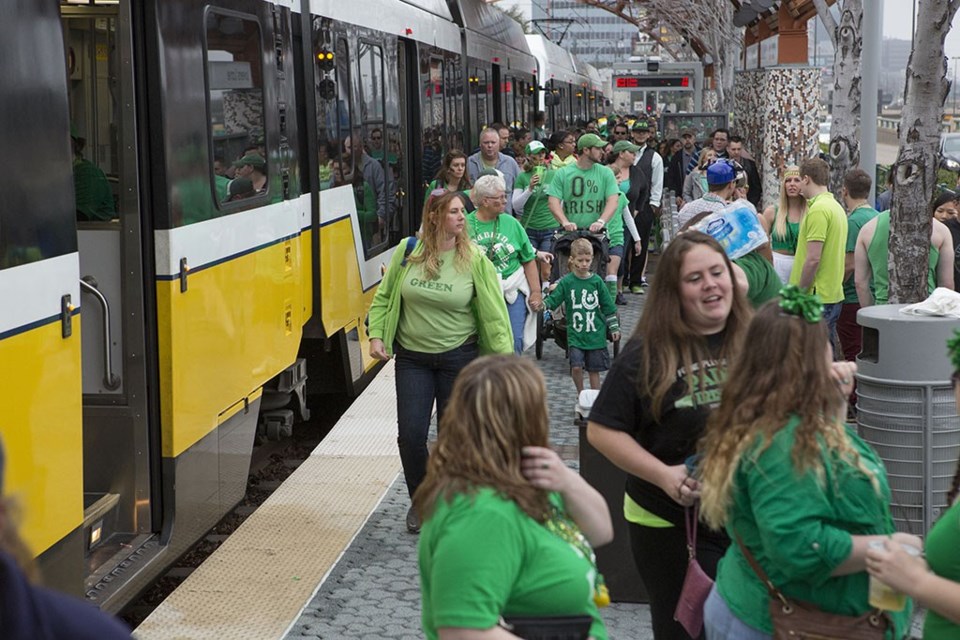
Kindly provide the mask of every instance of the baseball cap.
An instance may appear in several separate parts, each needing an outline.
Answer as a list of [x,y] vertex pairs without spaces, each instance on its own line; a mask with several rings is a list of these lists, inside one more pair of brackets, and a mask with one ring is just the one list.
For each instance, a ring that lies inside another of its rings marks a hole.
[[229,183],[228,191],[230,196],[245,196],[255,192],[255,191],[252,181],[248,178],[239,177],[241,178],[236,178]]
[[736,171],[733,165],[724,159],[719,159],[708,165],[706,173],[707,183],[711,185],[718,185],[730,183],[736,180]]
[[532,141],[526,145],[525,150],[525,154],[530,155],[546,151],[546,147],[542,142],[538,141]]
[[636,153],[640,148],[639,146],[632,143],[627,140],[620,140],[614,144],[613,149],[612,149],[614,153],[619,153],[623,151],[628,151]]
[[638,118],[634,123],[632,129],[636,131],[637,130],[649,130],[651,127],[650,122],[645,118]]
[[581,150],[588,147],[605,148],[607,144],[600,136],[592,133],[588,133],[581,136],[578,140],[576,149]]
[[696,137],[696,132],[694,128],[690,127],[685,127],[680,130],[680,133],[681,137],[684,136],[688,135]]
[[265,167],[265,161],[263,157],[258,154],[249,154],[234,162],[233,165],[238,168],[246,165],[250,165],[256,168],[260,168],[261,169]]

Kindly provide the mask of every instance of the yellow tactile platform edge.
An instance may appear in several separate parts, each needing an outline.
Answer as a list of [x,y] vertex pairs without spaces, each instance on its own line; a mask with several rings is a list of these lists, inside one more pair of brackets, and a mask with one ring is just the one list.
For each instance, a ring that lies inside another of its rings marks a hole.
[[263,640],[281,637],[377,505],[401,468],[396,443],[396,410],[393,363],[387,365],[313,453],[251,517],[136,629],[135,636],[141,640],[202,639],[242,639]]

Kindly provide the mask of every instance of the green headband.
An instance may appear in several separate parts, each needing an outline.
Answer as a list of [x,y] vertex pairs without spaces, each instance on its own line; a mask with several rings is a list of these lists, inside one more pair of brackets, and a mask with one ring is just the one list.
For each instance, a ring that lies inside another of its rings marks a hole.
[[814,294],[808,294],[795,285],[787,285],[779,291],[780,300],[779,305],[781,310],[785,313],[803,318],[807,322],[813,324],[820,322],[823,316],[823,305],[818,295]]
[[960,330],[955,330],[954,336],[947,341],[948,354],[953,365],[955,371],[960,371]]

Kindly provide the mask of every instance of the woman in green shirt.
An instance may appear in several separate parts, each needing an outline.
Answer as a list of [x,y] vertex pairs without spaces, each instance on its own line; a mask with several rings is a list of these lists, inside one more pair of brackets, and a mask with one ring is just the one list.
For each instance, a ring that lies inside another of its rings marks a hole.
[[[442,416],[455,379],[460,370],[480,353],[510,353],[513,343],[509,321],[497,274],[489,260],[469,241],[462,201],[456,193],[449,192],[432,200],[430,209],[424,219],[421,240],[410,250],[407,238],[396,248],[371,305],[368,330],[371,357],[385,361],[396,355],[397,416],[399,449],[408,492],[412,496],[426,473],[428,433],[433,404],[437,406],[438,418]],[[420,524],[412,508],[407,514],[406,525],[411,532],[418,532]]]
[[467,165],[467,157],[460,149],[453,149],[445,154],[440,168],[435,177],[427,186],[424,199],[424,211],[429,206],[430,196],[437,190],[460,193],[467,211],[473,211],[474,207],[469,194],[472,185],[466,169]]
[[515,638],[497,623],[503,618],[581,616],[593,639],[604,640],[608,637],[597,608],[610,602],[601,577],[597,574],[592,547],[610,542],[613,532],[609,511],[603,497],[549,447],[549,418],[543,374],[531,361],[512,356],[494,356],[477,359],[462,370],[454,386],[447,412],[441,422],[436,446],[430,458],[427,475],[413,501],[425,524],[418,549],[421,584],[423,631],[429,640],[452,638]]
[[[525,146],[526,160],[520,173],[514,183],[514,190],[512,196],[512,207],[527,235],[534,249],[552,254],[554,247],[554,234],[561,227],[550,210],[545,188],[552,180],[555,173],[546,162],[547,150],[542,142],[532,141]],[[549,262],[541,262],[541,280],[545,282],[549,280],[551,266]]]
[[771,240],[774,266],[783,284],[788,283],[798,244],[800,224],[807,210],[807,201],[800,193],[800,174],[798,166],[790,166],[784,169],[778,204],[773,204],[764,210],[761,220]]
[[[947,508],[928,533],[925,543],[925,559],[910,556],[896,545],[886,545],[884,549],[867,550],[867,568],[869,573],[894,589],[911,597],[928,610],[923,630],[923,640],[954,640],[960,637],[960,503],[957,499],[960,488],[960,461],[946,497]],[[954,367],[953,385],[957,407],[960,411],[960,332],[948,344]]]
[[[711,415],[703,442],[701,516],[710,527],[725,527],[733,542],[718,565],[716,584],[704,607],[704,625],[709,640],[758,640],[772,637],[768,590],[749,563],[739,543],[746,548],[784,596],[814,604],[822,610],[851,617],[869,613],[866,553],[869,542],[887,539],[919,546],[919,538],[895,532],[889,509],[890,491],[882,461],[844,422],[846,400],[852,388],[856,364],[848,362],[833,363],[820,301],[792,286],[782,289],[780,301],[770,301],[756,314],[747,331],[744,350],[731,367],[719,408]],[[910,609],[887,613],[892,624],[886,638],[901,639],[908,629]]]

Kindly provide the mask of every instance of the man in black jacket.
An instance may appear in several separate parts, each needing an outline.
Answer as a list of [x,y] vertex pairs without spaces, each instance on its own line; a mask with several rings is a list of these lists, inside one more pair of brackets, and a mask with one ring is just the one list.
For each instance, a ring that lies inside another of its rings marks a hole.
[[678,200],[678,208],[682,206],[681,201],[684,180],[689,172],[687,167],[696,157],[699,151],[695,139],[695,130],[691,128],[683,128],[680,139],[683,145],[680,151],[672,155],[666,171],[664,186],[673,191]]
[[739,136],[730,136],[727,148],[730,158],[740,164],[746,173],[748,184],[747,200],[760,210],[760,204],[762,197],[762,187],[760,183],[760,176],[755,161],[749,158],[743,156],[743,139]]

